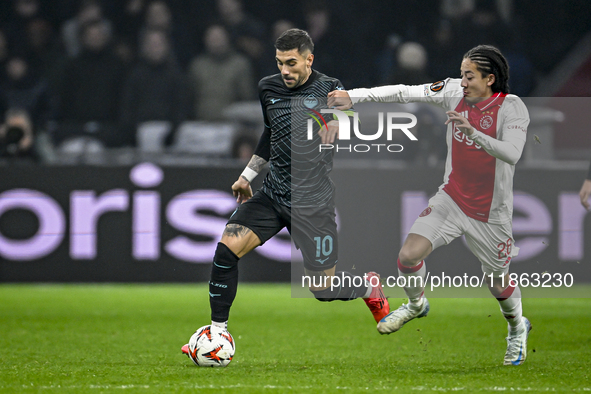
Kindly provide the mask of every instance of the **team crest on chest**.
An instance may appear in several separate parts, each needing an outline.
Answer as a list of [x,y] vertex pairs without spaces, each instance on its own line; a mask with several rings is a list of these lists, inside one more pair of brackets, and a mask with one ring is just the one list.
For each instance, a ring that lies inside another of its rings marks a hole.
[[485,130],[490,128],[493,124],[494,123],[493,118],[489,115],[484,115],[480,120],[480,125],[481,129]]
[[318,104],[318,99],[315,97],[311,95],[310,95],[304,99],[304,106],[308,108],[313,108],[317,106]]

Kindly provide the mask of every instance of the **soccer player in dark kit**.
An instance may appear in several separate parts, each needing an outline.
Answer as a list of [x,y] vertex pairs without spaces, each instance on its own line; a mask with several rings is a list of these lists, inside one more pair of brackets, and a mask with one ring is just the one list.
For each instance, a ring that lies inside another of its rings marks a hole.
[[[299,29],[289,29],[276,40],[276,60],[280,73],[263,78],[258,87],[265,127],[254,154],[244,171],[232,186],[233,193],[240,205],[228,221],[214,256],[209,287],[212,325],[227,328],[230,309],[237,292],[239,259],[287,227],[296,245],[302,252],[306,276],[309,280],[310,291],[320,301],[364,299],[377,322],[389,313],[389,305],[382,291],[378,274],[370,272],[361,277],[345,272],[337,272],[338,242],[334,202],[334,186],[328,175],[332,168],[333,150],[319,150],[320,143],[332,143],[338,132],[338,122],[334,120],[327,123],[319,112],[326,108],[326,97],[329,92],[343,87],[340,81],[312,69],[314,44],[307,32]],[[268,162],[269,170],[262,187],[253,195],[250,184]],[[316,119],[322,126],[312,135],[307,132],[308,119]],[[182,352],[189,353],[186,344]]]

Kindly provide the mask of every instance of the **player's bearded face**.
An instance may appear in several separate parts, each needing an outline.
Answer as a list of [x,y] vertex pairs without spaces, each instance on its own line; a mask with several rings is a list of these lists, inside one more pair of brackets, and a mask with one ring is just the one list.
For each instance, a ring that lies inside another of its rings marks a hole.
[[477,68],[477,64],[473,62],[470,59],[466,58],[462,60],[461,69],[461,85],[463,89],[464,97],[467,102],[476,103],[484,100],[492,96],[493,92],[491,87],[495,81],[495,76],[491,74],[484,76],[482,74]]
[[308,51],[301,53],[296,49],[287,51],[276,51],[276,61],[283,80],[286,86],[291,89],[299,87],[306,82],[311,73],[311,67],[315,56]]

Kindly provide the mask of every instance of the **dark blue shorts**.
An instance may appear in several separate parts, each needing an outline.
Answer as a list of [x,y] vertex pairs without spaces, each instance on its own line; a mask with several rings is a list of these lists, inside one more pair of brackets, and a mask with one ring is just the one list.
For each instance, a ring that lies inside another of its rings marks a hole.
[[277,203],[259,189],[251,198],[239,206],[229,219],[228,224],[238,224],[248,228],[255,233],[263,244],[286,226],[296,246],[302,252],[305,268],[314,271],[323,271],[333,267],[338,261],[338,238],[335,214],[334,204],[318,207],[292,208]]

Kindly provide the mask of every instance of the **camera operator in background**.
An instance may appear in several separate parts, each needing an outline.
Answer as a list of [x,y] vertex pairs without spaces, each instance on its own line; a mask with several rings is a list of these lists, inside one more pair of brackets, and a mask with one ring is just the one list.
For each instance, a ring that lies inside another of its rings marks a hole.
[[[44,162],[51,162],[54,158],[53,148],[49,137],[56,109],[56,101],[50,90],[48,83],[30,63],[26,53],[14,53],[10,55],[3,69],[5,78],[0,82],[0,124],[9,127],[11,121],[20,126],[19,131],[8,132],[2,139],[2,156],[22,156],[24,152],[29,150],[29,145],[24,149],[16,150],[15,141],[26,137],[29,130],[31,139],[34,143],[30,154],[24,155],[30,158],[34,158]],[[7,144],[13,147],[5,151]]]
[[11,108],[6,112],[4,123],[0,125],[0,163],[13,162],[34,162],[39,160],[33,147],[34,138],[33,137],[33,128],[31,120],[26,110],[15,108]]

